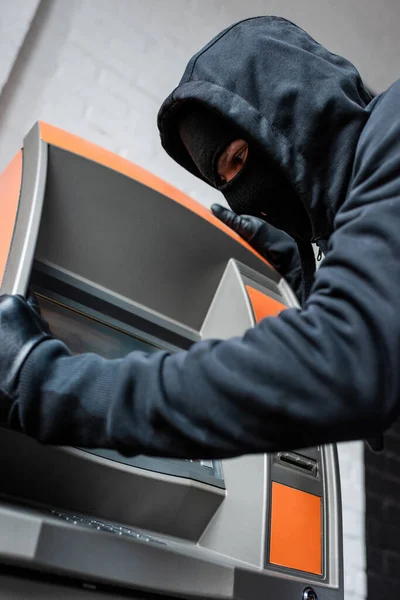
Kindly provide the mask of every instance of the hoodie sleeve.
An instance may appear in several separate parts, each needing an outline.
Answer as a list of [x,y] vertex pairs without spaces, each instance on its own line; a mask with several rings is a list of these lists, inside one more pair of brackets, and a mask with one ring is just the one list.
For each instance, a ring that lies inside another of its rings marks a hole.
[[379,433],[397,416],[400,393],[400,320],[399,316],[400,280],[400,128],[398,114],[400,89],[387,93],[375,108],[359,142],[348,196],[337,216],[326,259],[317,273],[312,293],[302,310],[288,309],[275,318],[267,318],[239,339],[199,342],[188,351],[173,355],[133,353],[120,360],[110,361],[91,355],[72,357],[59,341],[45,341],[32,352],[22,370],[12,420],[18,419],[23,430],[45,442],[113,447],[126,454],[142,453],[163,456],[190,457],[223,457],[301,447],[331,442],[372,437]]

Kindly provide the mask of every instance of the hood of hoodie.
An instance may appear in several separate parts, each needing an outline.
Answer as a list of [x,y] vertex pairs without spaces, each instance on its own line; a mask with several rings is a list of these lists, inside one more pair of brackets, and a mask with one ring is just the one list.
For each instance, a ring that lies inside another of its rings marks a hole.
[[224,30],[191,59],[178,86],[165,101],[159,110],[158,123],[163,147],[174,160],[199,178],[203,179],[181,140],[178,128],[180,112],[189,101],[199,102],[230,120],[243,131],[247,138],[262,146],[271,160],[279,166],[296,191],[310,218],[314,240],[328,239],[333,229],[334,216],[345,197],[350,177],[357,141],[370,113],[365,109],[371,98],[356,68],[347,60],[328,51],[298,26],[280,17],[257,17],[242,21]]

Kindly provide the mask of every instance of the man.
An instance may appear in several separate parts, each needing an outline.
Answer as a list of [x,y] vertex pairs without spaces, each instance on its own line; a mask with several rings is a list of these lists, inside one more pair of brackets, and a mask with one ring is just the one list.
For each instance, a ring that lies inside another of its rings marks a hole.
[[[181,82],[160,109],[159,126],[164,148],[184,167],[221,191],[234,211],[251,216],[239,218],[217,206],[214,211],[266,254],[302,294],[303,310],[287,309],[275,318],[265,319],[241,339],[197,342],[188,352],[144,354],[137,351],[120,360],[106,360],[94,355],[71,356],[66,346],[52,337],[35,309],[21,298],[3,297],[0,303],[0,382],[3,423],[47,443],[116,448],[123,453],[183,457],[228,457],[245,453],[266,452],[379,435],[398,415],[400,398],[400,319],[398,313],[400,293],[400,82],[371,102],[357,71],[348,61],[325,50],[296,25],[277,17],[248,19],[224,31],[190,61]],[[313,240],[327,256],[314,279]]]

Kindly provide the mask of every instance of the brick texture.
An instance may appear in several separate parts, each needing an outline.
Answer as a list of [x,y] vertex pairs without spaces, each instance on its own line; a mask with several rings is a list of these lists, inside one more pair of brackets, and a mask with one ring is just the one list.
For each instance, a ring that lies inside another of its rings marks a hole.
[[367,449],[365,451],[366,523],[367,565],[368,600],[398,600],[400,596],[400,422],[395,424],[385,437],[385,451],[376,455]]

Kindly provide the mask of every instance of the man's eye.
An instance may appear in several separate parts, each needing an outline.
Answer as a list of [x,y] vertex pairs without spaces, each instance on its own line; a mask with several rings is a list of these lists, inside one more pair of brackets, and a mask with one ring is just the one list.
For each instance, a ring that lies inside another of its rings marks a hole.
[[243,150],[238,153],[238,154],[234,156],[233,161],[234,163],[239,164],[243,164],[245,156],[245,150]]
[[237,153],[233,156],[232,163],[234,166],[242,168],[246,162],[248,157],[248,146],[246,145],[238,149]]
[[248,156],[248,147],[244,140],[237,140],[231,143],[219,159],[217,165],[217,173],[220,184],[226,183],[232,180],[241,170],[245,164]]

